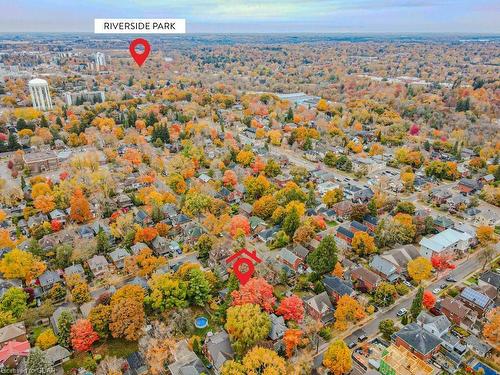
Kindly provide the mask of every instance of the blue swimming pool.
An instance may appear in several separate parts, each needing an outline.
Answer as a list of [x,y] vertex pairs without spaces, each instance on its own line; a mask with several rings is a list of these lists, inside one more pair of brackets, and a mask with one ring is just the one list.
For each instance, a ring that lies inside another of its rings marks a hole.
[[195,327],[199,329],[203,329],[207,327],[208,325],[208,319],[205,317],[197,317],[195,320]]
[[476,372],[477,371],[481,368],[483,369],[484,373],[484,375],[498,375],[498,372],[491,368],[480,362],[473,367],[473,368]]

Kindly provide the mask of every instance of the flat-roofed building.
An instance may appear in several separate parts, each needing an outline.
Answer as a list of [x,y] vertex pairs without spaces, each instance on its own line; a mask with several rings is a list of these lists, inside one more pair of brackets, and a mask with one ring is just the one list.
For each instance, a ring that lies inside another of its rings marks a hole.
[[51,170],[56,170],[59,166],[59,161],[58,157],[55,152],[51,151],[40,151],[38,152],[26,153],[23,155],[23,159],[25,167],[29,169],[31,173],[40,173]]

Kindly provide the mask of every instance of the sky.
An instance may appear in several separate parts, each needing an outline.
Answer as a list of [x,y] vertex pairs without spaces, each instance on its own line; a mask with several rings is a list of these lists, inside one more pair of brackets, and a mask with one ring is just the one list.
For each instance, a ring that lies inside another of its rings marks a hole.
[[269,0],[265,1],[249,0],[0,0],[0,32],[93,32],[94,18],[185,18],[187,33],[386,33],[444,32],[459,33],[500,33],[500,1],[496,0]]

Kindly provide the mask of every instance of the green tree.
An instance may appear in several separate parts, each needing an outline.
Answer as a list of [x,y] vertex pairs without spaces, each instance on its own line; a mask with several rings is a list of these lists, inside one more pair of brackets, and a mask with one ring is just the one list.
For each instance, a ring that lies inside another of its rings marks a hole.
[[321,241],[317,248],[310,253],[307,258],[307,262],[312,269],[317,273],[322,274],[333,271],[334,267],[337,262],[337,249],[335,240],[333,236],[327,234]]
[[423,304],[423,297],[424,291],[423,287],[419,287],[416,294],[414,298],[410,309],[410,313],[413,319],[416,319],[422,310]]
[[241,356],[249,349],[259,342],[265,339],[268,335],[271,329],[271,322],[267,313],[263,312],[262,313],[259,305],[249,304],[245,304],[237,306],[233,306],[227,309],[227,320],[225,326],[225,328],[229,335],[233,348],[237,354]]
[[7,312],[11,312],[13,316],[17,319],[19,319],[27,309],[27,303],[28,295],[21,288],[11,287],[5,293],[2,297],[0,301],[0,310]]
[[324,160],[323,160],[326,165],[330,167],[334,167],[337,160],[337,157],[333,152],[329,151],[325,154]]
[[59,317],[57,321],[58,333],[58,341],[61,346],[68,348],[70,347],[70,337],[71,327],[74,322],[73,315],[68,311],[63,311]]
[[264,171],[265,175],[272,178],[278,176],[281,172],[281,168],[279,164],[273,159],[269,159],[266,164]]
[[111,246],[109,238],[105,231],[101,228],[100,228],[96,237],[96,248],[97,252],[101,254],[106,253],[111,249]]
[[392,304],[397,296],[397,292],[396,288],[392,283],[382,282],[376,289],[374,296],[374,301],[377,305],[382,306],[388,306]]
[[283,223],[283,229],[286,234],[291,238],[300,225],[300,217],[296,208],[293,208],[287,215],[284,220]]
[[198,251],[198,255],[199,259],[203,260],[207,260],[209,258],[210,252],[215,242],[215,241],[214,237],[209,235],[210,234],[202,234],[198,239],[194,246],[193,247],[193,251]]
[[207,303],[210,298],[211,294],[211,286],[209,282],[206,278],[204,273],[199,269],[192,269],[188,274],[187,296],[192,304],[199,306],[203,306]]
[[27,359],[26,366],[27,375],[41,375],[39,374],[48,375],[55,375],[55,370],[52,364],[48,359],[44,353],[37,347],[30,350],[30,352]]
[[379,330],[382,334],[382,336],[385,340],[389,341],[391,339],[391,335],[396,332],[398,331],[398,329],[395,325],[394,321],[391,319],[385,319],[387,320],[382,320],[379,324]]

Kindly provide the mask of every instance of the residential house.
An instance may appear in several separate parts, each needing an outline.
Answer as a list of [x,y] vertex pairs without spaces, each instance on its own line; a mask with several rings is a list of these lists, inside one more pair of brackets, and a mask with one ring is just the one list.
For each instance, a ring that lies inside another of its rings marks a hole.
[[174,360],[171,364],[167,365],[171,375],[194,375],[207,374],[208,372],[203,363],[197,355],[190,349],[188,344],[186,340],[182,340],[177,342],[173,351]]
[[427,361],[440,349],[442,340],[438,337],[430,333],[417,323],[409,323],[393,335],[396,345],[404,347],[422,360]]
[[376,217],[368,215],[363,218],[363,222],[362,224],[366,226],[369,230],[369,231],[374,232],[377,226],[378,222],[378,221],[377,217]]
[[156,236],[151,243],[152,250],[153,250],[155,254],[160,256],[164,255],[169,252],[168,240],[164,237],[160,236]]
[[368,233],[369,229],[368,227],[362,224],[357,221],[353,220],[350,225],[350,231],[353,233],[359,232],[363,232]]
[[123,248],[118,248],[108,254],[110,257],[114,265],[119,269],[120,269],[124,268],[124,264],[126,256],[127,257],[131,255]]
[[64,362],[68,361],[71,355],[71,353],[65,348],[59,345],[56,345],[44,351],[44,353],[46,357],[51,363],[54,368],[61,366]]
[[298,273],[302,273],[306,270],[306,266],[301,258],[289,250],[285,248],[282,248],[276,257],[279,261],[292,269],[296,272]]
[[435,188],[430,191],[429,196],[432,202],[437,205],[445,204],[447,201],[452,195],[449,189],[440,187],[436,188]]
[[478,283],[480,287],[489,285],[495,288],[497,292],[500,291],[500,273],[490,270],[488,271],[483,273],[480,277],[478,281]]
[[354,237],[354,233],[350,230],[342,226],[340,226],[339,228],[338,226],[336,233],[336,237],[337,237],[343,241],[346,245],[350,246]]
[[138,254],[141,250],[145,249],[149,249],[149,248],[145,243],[139,242],[130,247],[131,250],[133,255],[134,255]]
[[467,194],[467,195],[476,193],[482,189],[482,183],[479,181],[468,178],[463,178],[459,180],[457,187],[459,191],[463,194]]
[[452,256],[456,253],[462,253],[469,249],[471,237],[468,233],[460,232],[453,229],[447,229],[433,236],[422,238],[420,242],[420,255],[429,259],[434,255],[439,255]]
[[428,313],[424,311],[421,311],[417,318],[417,323],[421,325],[423,329],[432,334],[440,338],[448,332],[451,326],[451,323],[445,315],[441,315],[435,316]]
[[330,299],[327,292],[325,291],[306,300],[304,305],[306,311],[312,318],[322,322],[327,323],[333,320],[334,308]]
[[59,166],[59,159],[57,155],[54,151],[41,151],[37,152],[23,153],[23,161],[27,169],[29,169],[32,174],[46,172],[44,171],[56,170]]
[[461,301],[447,296],[440,303],[440,312],[446,316],[449,320],[455,324],[467,329],[473,326],[477,318],[477,313],[468,307]]
[[323,284],[328,294],[332,300],[336,302],[341,296],[347,295],[352,297],[355,293],[353,289],[343,281],[339,278],[335,276],[327,276],[329,275],[323,277]]
[[74,274],[78,274],[84,278],[85,280],[85,272],[81,264],[76,264],[69,266],[64,269],[64,274],[65,276],[69,276]]
[[352,210],[352,206],[353,206],[351,202],[347,200],[336,203],[332,207],[332,209],[338,217],[344,219],[348,218]]
[[216,333],[209,332],[206,337],[203,347],[203,351],[206,357],[213,366],[213,369],[216,374],[220,374],[220,371],[225,362],[234,358],[235,354],[232,348],[230,341],[229,336],[226,331],[223,330]]
[[479,317],[483,317],[489,310],[494,305],[494,301],[487,295],[483,291],[476,290],[470,287],[465,287],[462,291],[458,298],[468,307],[473,310],[477,312]]
[[439,232],[441,232],[447,229],[453,228],[454,224],[453,220],[445,216],[437,216],[434,220],[434,228]]
[[473,334],[469,335],[464,340],[467,346],[470,350],[476,354],[481,357],[486,357],[493,349],[494,348]]
[[295,244],[291,250],[292,254],[293,253],[298,257],[304,262],[305,262],[307,257],[309,253],[309,250],[300,244]]
[[66,219],[67,217],[66,213],[62,210],[58,209],[55,209],[48,214],[50,220],[53,221],[57,221],[63,224],[66,223]]
[[264,230],[257,234],[258,239],[265,243],[269,243],[274,240],[274,238],[276,234],[280,229],[279,226],[274,226],[274,227]]
[[105,257],[101,255],[95,255],[87,261],[89,267],[91,271],[95,278],[100,278],[104,276],[108,273],[109,269],[109,264]]
[[253,211],[253,207],[251,204],[244,202],[239,205],[239,213],[245,216],[250,217]]
[[381,257],[395,265],[398,273],[402,274],[407,272],[407,266],[410,261],[419,258],[420,254],[417,248],[413,245],[404,245],[404,246],[388,251],[382,254]]
[[151,217],[144,211],[142,210],[138,210],[134,218],[135,222],[144,227],[151,223],[152,221]]
[[68,312],[69,313],[75,318],[77,314],[77,310],[78,310],[76,305],[70,303],[66,303],[56,308],[54,312],[50,318],[50,322],[53,330],[56,335],[59,333],[58,322],[61,315],[64,311]]
[[375,290],[378,286],[382,280],[380,276],[366,268],[362,267],[359,267],[351,271],[351,279],[355,284],[357,288],[363,291],[371,292]]
[[38,282],[44,293],[46,293],[50,291],[54,285],[58,283],[62,283],[62,280],[59,273],[55,271],[48,270],[38,277]]
[[392,345],[384,349],[379,363],[377,363],[377,370],[369,370],[364,374],[368,375],[372,375],[372,372],[377,375],[381,374],[388,375],[435,375],[437,372],[435,368],[402,346]]
[[28,340],[22,341],[17,341],[13,340],[6,343],[0,350],[0,372],[5,373],[17,373],[16,371],[12,372],[8,369],[15,369],[19,365],[21,361],[29,355],[30,349],[30,344]]
[[25,327],[24,322],[19,322],[4,326],[4,327],[0,328],[0,349],[4,346],[10,341],[23,342],[27,340],[26,330]]
[[127,375],[144,375],[148,374],[148,367],[144,358],[142,354],[141,353],[136,351],[127,356],[126,361],[127,359],[128,369]]
[[270,314],[271,325],[271,329],[270,332],[268,336],[271,340],[275,342],[283,337],[286,330],[288,329],[285,323],[283,316],[278,316],[274,314]]
[[129,208],[133,206],[133,203],[130,197],[126,194],[121,194],[116,197],[116,201],[119,208]]
[[392,263],[386,259],[376,254],[372,259],[369,264],[371,269],[385,280],[391,283],[395,283],[398,279],[400,275],[397,271],[397,267]]

